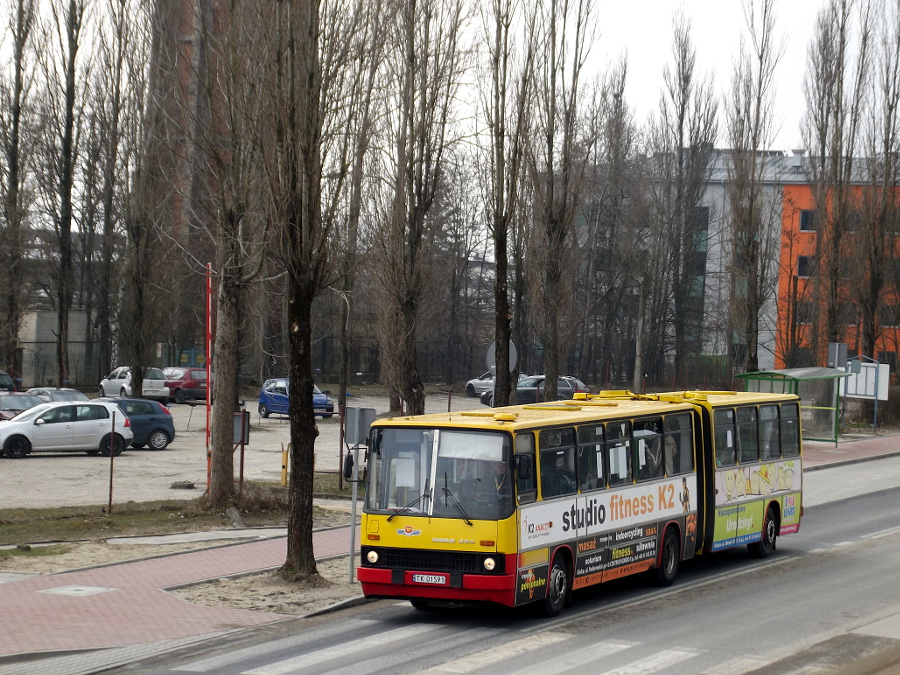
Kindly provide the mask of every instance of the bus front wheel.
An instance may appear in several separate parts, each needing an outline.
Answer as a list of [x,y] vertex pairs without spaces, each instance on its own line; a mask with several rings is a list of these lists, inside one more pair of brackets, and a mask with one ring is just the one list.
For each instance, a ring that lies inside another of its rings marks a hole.
[[679,553],[680,549],[678,537],[675,528],[671,527],[666,530],[660,554],[659,566],[653,570],[653,579],[656,585],[666,587],[672,584],[678,572],[680,555]]
[[777,517],[773,506],[769,506],[767,510],[764,522],[760,541],[748,545],[748,549],[751,555],[756,558],[766,558],[774,552],[776,545],[776,541],[778,530]]
[[554,617],[560,613],[568,598],[570,587],[568,566],[566,561],[563,556],[559,555],[554,557],[552,565],[549,572],[547,592],[543,602],[543,613],[549,617]]

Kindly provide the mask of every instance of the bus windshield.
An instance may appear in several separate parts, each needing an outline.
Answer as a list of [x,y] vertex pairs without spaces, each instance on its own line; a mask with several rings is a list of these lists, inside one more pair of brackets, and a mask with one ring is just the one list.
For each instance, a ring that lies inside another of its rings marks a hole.
[[510,465],[510,440],[506,433],[440,429],[417,429],[407,428],[378,428],[372,445],[374,457],[370,459],[370,472],[366,505],[369,512],[437,517],[442,518],[494,520],[506,518],[512,514],[514,506]]

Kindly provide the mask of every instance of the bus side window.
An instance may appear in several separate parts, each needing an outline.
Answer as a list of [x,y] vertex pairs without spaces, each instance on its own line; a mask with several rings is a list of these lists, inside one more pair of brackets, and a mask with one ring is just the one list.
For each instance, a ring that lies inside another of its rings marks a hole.
[[758,461],[759,457],[759,449],[757,419],[757,409],[753,406],[745,406],[737,409],[736,413],[737,417],[738,433],[740,452],[740,463],[749,463]]
[[762,460],[778,459],[781,455],[778,410],[778,405],[766,405],[760,407],[760,454]]
[[539,440],[540,450],[541,495],[543,500],[550,497],[572,494],[576,493],[575,470],[575,438],[574,429],[566,428],[564,429],[553,429],[541,431]]
[[691,420],[690,414],[666,415],[664,419],[665,438],[664,442],[665,474],[669,476],[692,471],[693,467]]
[[535,501],[537,492],[536,484],[534,436],[530,433],[525,433],[516,437],[515,444],[515,466],[518,504],[523,504]]
[[733,466],[736,462],[736,447],[734,417],[734,411],[730,409],[719,409],[714,412],[715,435],[715,443],[716,465],[720,467],[725,466]]
[[798,405],[795,403],[786,403],[781,406],[781,426],[782,456],[787,457],[794,457],[800,454],[800,442],[799,419]]
[[626,421],[607,423],[606,428],[607,445],[606,450],[606,462],[609,472],[608,486],[620,485],[632,482],[631,447],[631,423]]
[[581,492],[585,492],[606,487],[606,475],[603,460],[603,425],[579,427],[578,431],[578,479]]
[[658,418],[634,421],[633,429],[636,475],[638,480],[647,480],[662,477],[663,473],[663,453],[661,431],[662,433],[662,420]]

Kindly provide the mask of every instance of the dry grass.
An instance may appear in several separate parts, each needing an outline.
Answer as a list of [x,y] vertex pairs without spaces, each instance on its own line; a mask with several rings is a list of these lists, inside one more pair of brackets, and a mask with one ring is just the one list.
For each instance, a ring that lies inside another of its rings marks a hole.
[[[35,509],[0,509],[0,545],[12,545],[31,542],[78,541],[137,535],[154,535],[217,529],[227,527],[231,524],[225,512],[207,509],[204,497],[189,501],[174,500],[117,504],[110,515],[102,505]],[[288,516],[288,494],[286,489],[259,483],[245,482],[237,506],[246,527],[286,527]],[[338,475],[316,474],[314,488],[316,496],[349,496],[351,490],[344,484],[343,490],[338,489]]]

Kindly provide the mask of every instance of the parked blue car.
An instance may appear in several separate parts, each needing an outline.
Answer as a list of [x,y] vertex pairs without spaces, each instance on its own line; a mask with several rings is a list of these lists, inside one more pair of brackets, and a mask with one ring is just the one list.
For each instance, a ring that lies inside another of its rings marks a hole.
[[[259,398],[259,414],[265,419],[271,414],[288,414],[289,390],[289,378],[273,378],[266,381],[261,388]],[[334,413],[334,402],[314,384],[313,389],[313,400],[314,414],[329,419]]]
[[99,398],[115,404],[128,416],[133,434],[131,447],[140,448],[146,446],[154,450],[164,450],[175,437],[175,430],[172,415],[167,407],[156,401],[148,399],[130,398]]

